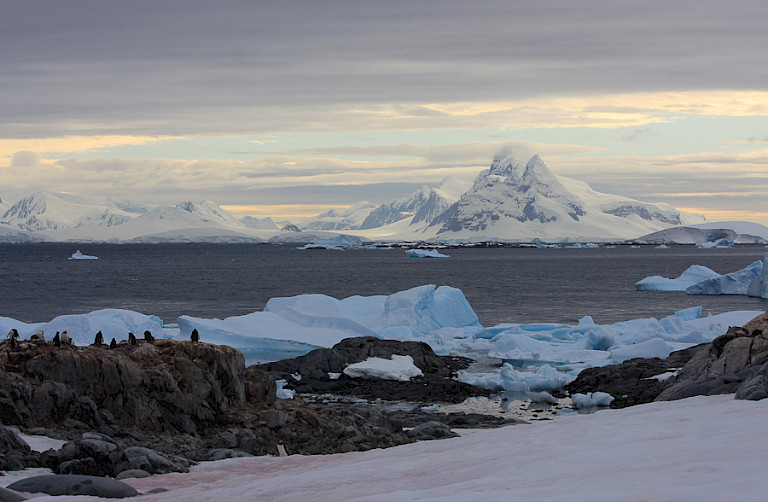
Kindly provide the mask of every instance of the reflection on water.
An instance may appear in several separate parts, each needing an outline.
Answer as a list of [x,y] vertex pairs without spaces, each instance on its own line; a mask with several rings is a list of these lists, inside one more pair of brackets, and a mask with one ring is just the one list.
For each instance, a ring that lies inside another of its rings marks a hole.
[[539,399],[543,397],[541,393],[535,393],[507,391],[488,397],[472,397],[459,404],[440,404],[438,411],[444,413],[476,413],[511,418],[517,418],[527,420],[538,420],[549,419],[559,414],[573,413],[571,398],[553,398],[548,400],[551,402],[532,401],[532,397]]

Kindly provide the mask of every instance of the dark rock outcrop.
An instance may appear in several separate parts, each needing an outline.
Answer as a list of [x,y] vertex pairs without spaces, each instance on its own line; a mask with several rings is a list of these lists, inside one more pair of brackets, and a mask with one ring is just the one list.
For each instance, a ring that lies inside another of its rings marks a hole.
[[673,382],[660,393],[656,400],[672,400],[699,395],[709,395],[729,393],[736,393],[738,398],[758,399],[761,394],[760,388],[768,396],[768,387],[762,386],[762,377],[768,373],[768,335],[768,312],[754,319],[742,327],[730,327],[727,333],[717,338],[704,350],[700,350],[682,369]]
[[[23,430],[46,430],[70,440],[61,450],[44,452],[40,460],[60,473],[114,475],[127,471],[166,472],[185,470],[189,462],[236,456],[278,454],[278,444],[290,453],[315,454],[371,449],[412,442],[399,425],[383,415],[357,413],[309,404],[300,399],[276,400],[274,378],[258,368],[244,369],[243,354],[229,347],[200,343],[157,340],[151,343],[139,339],[135,346],[124,342],[112,349],[105,345],[81,347],[21,342],[13,348],[8,341],[0,342],[0,418],[3,424],[20,426]],[[39,463],[35,455],[16,461],[11,450],[0,458],[18,468]]]
[[[403,400],[422,402],[463,402],[468,396],[491,395],[489,391],[453,380],[456,371],[467,367],[472,363],[471,359],[461,357],[436,355],[431,348],[424,342],[384,340],[373,337],[358,337],[343,340],[329,349],[317,349],[297,358],[257,365],[276,379],[286,380],[286,387],[301,393],[317,394],[326,393],[356,396],[364,399]],[[371,380],[349,377],[342,372],[348,365],[360,362],[372,357],[390,359],[394,355],[407,355],[412,357],[414,364],[424,373],[424,377],[415,377],[411,381]]]
[[582,371],[574,381],[566,385],[564,389],[571,394],[579,393],[604,392],[608,393],[615,398],[610,404],[610,408],[619,408],[652,402],[664,389],[667,384],[668,380],[661,381],[652,377],[682,368],[700,349],[707,350],[704,344],[674,352],[667,359],[653,358],[636,358],[625,361],[621,364],[590,368]]

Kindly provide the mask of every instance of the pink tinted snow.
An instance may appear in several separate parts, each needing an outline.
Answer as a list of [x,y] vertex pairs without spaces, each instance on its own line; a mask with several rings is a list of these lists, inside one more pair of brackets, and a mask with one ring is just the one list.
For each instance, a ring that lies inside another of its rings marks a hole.
[[592,415],[558,417],[550,421],[491,430],[463,431],[460,438],[418,443],[384,450],[323,456],[258,457],[200,464],[187,474],[171,474],[127,481],[141,492],[162,487],[170,491],[142,496],[142,501],[176,501],[305,500],[319,501],[364,500],[368,501],[419,500],[463,501],[470,500],[553,500],[586,501],[619,499],[623,501],[658,500],[761,500],[768,491],[768,481],[763,472],[768,453],[768,436],[762,433],[768,412],[768,400],[755,402],[734,400],[732,395],[693,398],[674,402],[655,403],[619,410],[605,410]]

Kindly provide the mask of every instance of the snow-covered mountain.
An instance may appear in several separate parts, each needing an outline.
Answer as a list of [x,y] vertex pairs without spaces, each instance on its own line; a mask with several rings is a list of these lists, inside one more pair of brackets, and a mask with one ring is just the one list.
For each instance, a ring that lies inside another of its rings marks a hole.
[[351,230],[360,228],[360,225],[376,206],[366,201],[362,201],[343,211],[332,209],[316,216],[306,223],[300,225],[303,230],[326,231],[332,231]]
[[0,224],[13,229],[28,232],[37,232],[76,227],[80,225],[95,224],[102,226],[109,226],[121,224],[130,219],[135,215],[108,203],[96,203],[75,196],[44,191],[39,191],[17,202],[8,208],[0,219]]
[[449,199],[437,189],[425,185],[407,196],[389,203],[378,206],[369,214],[358,228],[362,230],[375,228],[397,222],[407,218],[411,218],[410,224],[415,225],[421,223],[431,224],[434,219],[446,211],[454,201]]
[[506,240],[555,239],[582,240],[628,238],[675,225],[705,222],[703,217],[678,211],[668,205],[644,203],[625,197],[606,194],[594,191],[585,183],[553,174],[537,154],[524,163],[509,153],[503,152],[495,156],[489,169],[478,174],[472,188],[461,196],[460,200],[433,222],[439,239],[493,237]]
[[278,230],[278,227],[275,223],[271,217],[260,218],[256,217],[248,216],[244,216],[241,220],[244,226],[251,229],[272,230]]
[[[447,179],[438,187],[424,186],[404,197],[378,206],[364,201],[343,211],[334,210],[297,222],[304,232],[281,233],[278,239],[306,242],[325,231],[351,233],[373,240],[483,240],[530,241],[534,239],[574,241],[628,239],[673,227],[705,223],[703,217],[679,211],[670,205],[642,202],[625,197],[597,192],[583,182],[553,174],[537,154],[524,162],[511,153],[502,152],[494,157],[489,169],[482,171],[468,190],[455,180]],[[38,192],[11,205],[1,212],[0,227],[7,229],[3,238],[16,242],[25,238],[62,241],[151,242],[248,242],[268,240],[280,231],[272,220],[247,217],[238,219],[212,201],[196,202],[188,201],[172,206],[151,208],[129,201],[94,202],[68,195]]]

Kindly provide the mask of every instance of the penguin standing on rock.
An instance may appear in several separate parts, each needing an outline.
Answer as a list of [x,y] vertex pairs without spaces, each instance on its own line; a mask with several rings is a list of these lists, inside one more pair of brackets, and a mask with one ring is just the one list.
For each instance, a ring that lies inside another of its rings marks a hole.
[[100,345],[104,344],[104,339],[103,335],[101,331],[98,331],[96,335],[95,336],[94,345]]
[[131,332],[129,332],[129,344],[134,346],[138,343],[137,342],[135,335]]
[[61,345],[63,345],[70,346],[75,344],[71,338],[70,338],[66,330],[61,333],[60,342],[61,340]]
[[60,335],[58,331],[57,331],[52,341],[53,341],[53,345],[56,347],[60,347],[61,345]]
[[8,340],[9,338],[11,348],[16,348],[18,344],[19,335],[17,330],[13,327],[8,334]]
[[117,347],[117,343],[114,337],[113,337],[109,345],[110,349],[113,349]]
[[200,338],[197,329],[193,329],[190,337],[191,341],[196,343],[199,342]]
[[40,345],[45,343],[44,333],[43,330],[38,330],[37,332],[30,337],[30,341],[36,344]]
[[146,330],[144,333],[144,340],[148,342],[152,343],[155,339],[151,333],[150,331]]

